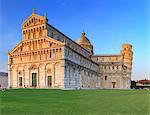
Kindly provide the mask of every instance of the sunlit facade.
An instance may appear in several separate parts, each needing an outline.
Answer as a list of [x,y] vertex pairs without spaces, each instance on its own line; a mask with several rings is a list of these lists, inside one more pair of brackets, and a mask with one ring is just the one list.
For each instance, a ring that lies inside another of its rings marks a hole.
[[23,22],[22,27],[22,39],[19,44],[8,53],[8,81],[9,87],[18,88],[22,87],[27,88],[37,87],[38,88],[49,88],[72,89],[84,89],[89,88],[93,89],[98,88],[104,88],[108,89],[110,88],[125,89],[129,89],[130,85],[132,65],[132,46],[129,44],[123,44],[121,52],[117,55],[94,55],[93,50],[93,46],[87,37],[85,32],[83,32],[80,38],[75,42],[55,28],[49,24],[48,25],[48,20],[46,16],[42,16],[35,14],[33,11],[31,15]]

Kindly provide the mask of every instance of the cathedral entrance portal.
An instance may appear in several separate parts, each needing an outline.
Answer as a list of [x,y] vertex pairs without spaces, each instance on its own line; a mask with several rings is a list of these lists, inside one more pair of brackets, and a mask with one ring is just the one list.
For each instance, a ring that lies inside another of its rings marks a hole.
[[22,84],[22,77],[19,77],[19,85],[21,88]]
[[47,81],[48,79],[47,84],[48,82],[48,87],[51,87],[52,85],[52,76],[48,76]]
[[115,89],[116,82],[112,82],[113,89],[114,87]]
[[37,85],[37,73],[32,73],[32,87],[36,87]]

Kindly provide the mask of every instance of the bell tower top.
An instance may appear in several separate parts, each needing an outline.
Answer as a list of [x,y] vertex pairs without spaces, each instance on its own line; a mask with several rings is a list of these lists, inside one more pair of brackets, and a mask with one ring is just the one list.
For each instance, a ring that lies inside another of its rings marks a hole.
[[132,68],[132,57],[133,59],[132,45],[130,44],[126,44],[128,43],[122,45],[121,55],[122,54],[125,65],[129,68]]

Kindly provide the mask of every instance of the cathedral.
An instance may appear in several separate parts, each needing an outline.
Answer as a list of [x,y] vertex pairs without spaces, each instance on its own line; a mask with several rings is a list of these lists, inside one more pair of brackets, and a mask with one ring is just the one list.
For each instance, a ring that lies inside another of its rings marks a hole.
[[131,44],[123,44],[120,53],[117,55],[95,55],[93,51],[93,46],[90,41],[86,36],[86,32],[82,32],[81,36],[76,42],[71,39],[67,36],[48,23],[47,15],[41,16],[37,14],[32,11],[32,13],[22,24],[22,39],[12,50],[8,52],[8,86],[12,88],[47,88],[70,89],[115,89],[130,89],[130,84],[132,68],[132,57],[133,53]]

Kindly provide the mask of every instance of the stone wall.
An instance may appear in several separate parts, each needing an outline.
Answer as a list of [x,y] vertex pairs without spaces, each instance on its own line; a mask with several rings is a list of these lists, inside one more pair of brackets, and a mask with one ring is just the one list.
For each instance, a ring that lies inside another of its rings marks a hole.
[[127,72],[127,68],[124,64],[124,59],[123,61],[122,55],[118,54],[119,55],[96,55],[92,57],[92,60],[99,64],[99,71],[102,79],[101,80],[101,87],[107,89],[115,88],[118,89],[129,89],[130,87],[130,83],[131,77],[129,77]]
[[7,88],[8,86],[8,73],[2,72],[0,72],[0,84],[1,88]]

